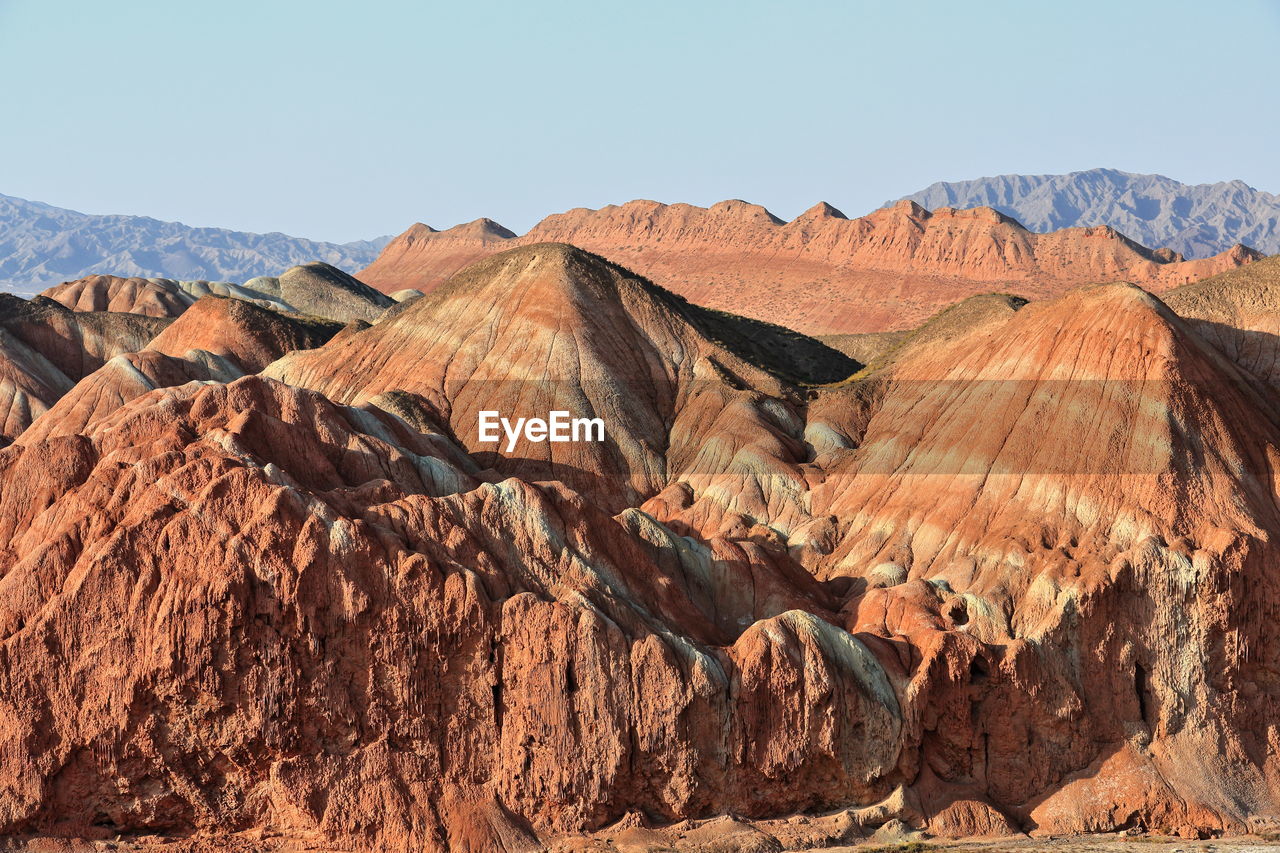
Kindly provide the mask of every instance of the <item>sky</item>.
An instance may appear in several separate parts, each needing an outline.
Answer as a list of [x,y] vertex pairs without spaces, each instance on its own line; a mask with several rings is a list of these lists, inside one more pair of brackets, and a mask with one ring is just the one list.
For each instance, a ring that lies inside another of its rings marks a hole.
[[1280,193],[1280,99],[1275,58],[1280,39],[1280,0],[1011,2],[686,0],[445,3],[380,0],[223,0],[201,3],[166,0],[0,0],[0,192],[91,213],[128,213],[184,222],[343,241],[397,233],[419,220],[440,229],[486,215],[521,233],[549,213],[645,198],[707,205],[726,198],[745,198],[789,219],[821,199],[855,216],[933,183],[1007,173],[1058,173],[1103,166],[1197,182],[1238,179]]

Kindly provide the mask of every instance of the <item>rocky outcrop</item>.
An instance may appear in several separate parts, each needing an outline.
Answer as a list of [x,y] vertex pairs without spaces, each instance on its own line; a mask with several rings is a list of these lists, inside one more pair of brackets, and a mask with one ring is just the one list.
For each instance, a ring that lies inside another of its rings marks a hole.
[[177,317],[195,300],[176,282],[171,280],[132,278],[104,275],[95,275],[57,285],[43,291],[41,295],[77,311],[111,311],[121,313],[133,313],[159,317]]
[[7,445],[75,384],[59,369],[21,339],[0,326],[0,434],[0,446]]
[[182,358],[193,349],[208,352],[228,361],[243,373],[257,373],[269,364],[289,352],[314,348],[325,343],[342,329],[339,323],[292,317],[237,299],[209,296],[201,299],[167,328],[148,343],[147,349]]
[[1192,323],[1200,337],[1210,342],[1225,356],[1253,375],[1268,382],[1275,388],[1280,388],[1280,258],[1274,257],[1168,292],[1165,296],[1168,306]]
[[19,433],[15,444],[36,444],[56,436],[70,436],[88,432],[91,424],[108,417],[129,401],[156,389],[182,385],[191,382],[229,382],[244,375],[235,365],[206,351],[190,350],[181,358],[145,350],[141,352],[121,354],[107,361],[102,367],[52,398],[52,402]]
[[516,234],[489,219],[480,219],[443,230],[437,230],[422,223],[416,223],[392,240],[373,262],[360,273],[362,279],[385,293],[395,293],[402,289],[431,290],[468,265],[490,254],[511,248],[510,240],[516,238]]
[[47,288],[41,295],[79,312],[98,312],[133,313],[159,317],[177,317],[202,297],[212,295],[231,297],[280,311],[295,312],[291,306],[266,294],[244,288],[232,283],[200,281],[177,281],[170,279],[125,278],[109,275],[95,275]]
[[1251,262],[1260,255],[1241,245],[1204,260],[1188,261],[1144,248],[1109,227],[1073,228],[1038,235],[990,208],[928,210],[908,201],[852,221],[823,202],[786,224],[759,206],[731,200],[708,207],[635,201],[598,210],[578,209],[548,217],[520,238],[469,229],[425,234],[417,225],[391,243],[361,277],[386,293],[409,287],[430,291],[461,265],[511,245],[553,241],[569,243],[610,258],[701,305],[788,326],[809,334],[861,333],[912,328],[946,306],[982,292],[1010,289],[1029,299],[1055,296],[1082,284],[1124,279],[1157,291],[1190,282]]
[[[260,370],[289,351],[317,346],[332,338],[342,327],[339,323],[279,312],[242,299],[209,295],[183,306],[178,320],[135,313],[73,311],[43,296],[29,302],[6,294],[0,296],[0,411],[6,412],[0,442],[7,444],[43,418],[31,435],[70,434],[84,429],[89,421],[152,389],[192,381],[226,381]],[[190,291],[160,290],[164,293],[189,297]],[[116,295],[128,295],[128,288],[119,288]]]
[[40,295],[80,312],[125,312],[160,317],[177,317],[205,296],[227,297],[280,313],[345,323],[356,321],[373,322],[388,308],[411,297],[407,293],[396,300],[368,287],[353,277],[327,264],[316,262],[290,268],[278,277],[256,277],[241,285],[223,282],[183,281],[164,279],[123,278],[109,275],[96,275],[50,287]]
[[284,314],[348,323],[356,320],[371,322],[395,303],[412,297],[407,293],[397,300],[369,288],[342,271],[324,264],[314,263],[291,268],[278,277],[260,277],[251,279],[244,285],[221,282],[128,278],[106,275],[96,275],[50,287],[39,295],[81,312],[113,312],[175,318],[205,296],[226,297]]
[[108,360],[97,370],[54,397],[55,401],[19,435],[18,443],[31,444],[56,436],[86,433],[90,425],[109,416],[127,402],[156,389],[181,385],[191,382],[227,382],[258,371],[287,352],[321,345],[339,330],[338,324],[291,318],[237,299],[210,296],[202,298],[139,352],[120,354]]
[[[686,812],[820,807],[849,798],[878,798],[893,787],[902,712],[877,660],[860,642],[809,611],[821,606],[796,588],[784,599],[719,598],[716,622],[690,597],[684,568],[575,495],[514,480],[479,483],[448,439],[423,435],[378,408],[343,409],[312,393],[250,377],[225,386],[192,384],[138,398],[87,433],[30,445],[0,458],[7,487],[0,499],[0,533],[6,543],[0,623],[4,756],[12,784],[0,794],[2,831],[115,832],[142,825],[166,833],[197,825],[229,830],[268,823],[391,848],[443,846],[447,838],[501,831],[505,821],[543,833],[607,824],[633,807],[673,819]],[[810,697],[811,710],[779,717],[768,710],[780,689]],[[749,560],[726,569],[730,587],[769,567]],[[121,795],[118,779],[154,780]],[[56,668],[66,675],[54,685],[37,677]],[[594,758],[569,766],[566,753]],[[833,726],[826,703],[842,708]]]
[[[1150,293],[1128,284],[1094,286],[1038,303],[983,297],[939,315],[866,370],[800,334],[700,308],[603,259],[562,244],[537,244],[491,256],[372,326],[350,325],[322,347],[286,354],[257,376],[217,375],[238,351],[200,361],[151,349],[114,359],[0,454],[0,766],[0,835],[257,834],[349,849],[535,849],[565,834],[689,849],[723,843],[763,850],[870,839],[1154,829],[1193,835],[1265,829],[1280,820],[1279,643],[1271,631],[1280,603],[1274,572],[1280,411],[1268,381]],[[597,446],[521,441],[508,453],[475,441],[475,412],[487,405],[513,417],[560,407],[604,420],[609,438]]]
[[79,381],[119,354],[141,348],[167,325],[169,320],[124,314],[74,312],[55,302],[41,297],[29,301],[7,294],[0,294],[0,414],[0,447],[10,442]]
[[1236,369],[1155,298],[1129,285],[1085,289],[1052,304],[1027,306],[1008,320],[942,346],[924,346],[900,361],[862,435],[845,437],[859,449],[828,466],[812,501],[814,515],[837,519],[808,561],[819,577],[853,576],[868,590],[844,608],[848,630],[902,638],[923,656],[911,693],[934,697],[921,707],[921,795],[938,783],[951,790],[975,783],[1003,812],[1044,833],[1096,831],[1129,821],[1203,824],[1220,820],[1243,828],[1255,813],[1274,814],[1274,747],[1267,736],[1271,683],[1263,672],[1280,652],[1263,629],[1276,607],[1268,532],[1280,521],[1271,473],[1278,434],[1276,412],[1257,379]]
[[[698,308],[608,262],[564,244],[541,244],[506,252],[480,262],[430,294],[403,307],[373,327],[341,338],[318,350],[291,354],[267,369],[265,375],[320,392],[337,401],[356,405],[393,390],[420,397],[468,450],[504,472],[532,480],[561,479],[615,510],[634,505],[665,487],[676,473],[724,474],[742,449],[743,423],[800,454],[795,404],[799,382],[841,380],[860,366],[819,343],[788,331]],[[480,412],[492,411],[510,419],[545,417],[559,409],[574,418],[600,418],[606,440],[573,442],[480,440]]]
[[1026,299],[1006,294],[991,293],[973,296],[942,310],[915,329],[891,332],[822,336],[821,341],[866,365],[859,377],[864,377],[885,368],[916,348],[924,344],[953,340],[983,325],[1002,323],[1027,303]]

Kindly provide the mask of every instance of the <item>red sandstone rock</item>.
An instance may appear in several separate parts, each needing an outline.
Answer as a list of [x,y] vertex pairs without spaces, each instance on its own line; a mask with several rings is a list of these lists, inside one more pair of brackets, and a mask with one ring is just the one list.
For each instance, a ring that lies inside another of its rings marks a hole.
[[416,223],[394,239],[374,263],[360,273],[361,279],[385,293],[394,294],[404,289],[418,289],[424,292],[430,291],[462,269],[486,256],[512,247],[509,241],[516,237],[514,233],[488,219],[481,219],[440,231],[422,223]]
[[[781,837],[838,843],[871,836],[1053,834],[1099,831],[1241,832],[1280,813],[1275,715],[1280,693],[1274,541],[1280,522],[1275,476],[1280,423],[1265,362],[1208,334],[1239,319],[1185,303],[1186,320],[1133,285],[1101,285],[1023,307],[986,299],[939,317],[855,379],[829,351],[783,331],[700,310],[608,263],[567,246],[542,244],[493,256],[371,326],[352,325],[324,346],[283,356],[260,375],[219,382],[209,346],[247,370],[287,344],[289,332],[217,300],[189,311],[143,352],[110,354],[70,310],[16,306],[13,339],[59,368],[100,363],[0,457],[0,834],[113,835],[258,832],[354,849],[524,849],[584,831],[685,846],[729,842],[777,850]],[[473,411],[487,404],[521,414],[560,404],[606,417],[611,441],[604,449],[526,444],[510,455],[488,453],[471,438]],[[1265,308],[1265,292],[1235,287],[1232,305]],[[778,820],[828,812],[811,836]]]
[[[568,830],[601,825],[636,807],[673,819],[684,812],[818,807],[852,797],[878,797],[896,771],[899,706],[870,652],[817,615],[719,597],[725,634],[689,597],[691,579],[653,561],[661,553],[575,495],[514,481],[480,485],[455,463],[462,457],[375,410],[342,410],[315,394],[251,377],[225,386],[187,385],[138,397],[82,435],[59,438],[0,453],[0,530],[6,595],[0,598],[2,749],[14,785],[0,795],[4,831],[91,832],[94,826],[239,828],[263,823],[397,845],[442,845],[439,819],[469,833]],[[783,718],[764,711],[779,688],[811,695],[820,705]],[[836,722],[820,711],[826,696],[846,710]],[[121,795],[118,778],[155,780]],[[464,811],[436,813],[454,801],[474,803]],[[94,625],[92,648],[81,646],[88,620]],[[876,735],[865,745],[850,726]]]
[[95,275],[47,288],[41,295],[76,311],[89,312],[125,312],[160,317],[177,317],[202,298],[212,296],[233,298],[278,312],[345,323],[357,320],[371,322],[397,301],[369,287],[350,275],[326,263],[314,262],[289,268],[277,277],[257,277],[242,284],[202,281],[181,281],[159,278],[150,279]]
[[212,295],[233,297],[278,310],[292,310],[291,306],[276,298],[229,283],[201,281],[179,281],[161,278],[151,279],[132,277],[126,278],[109,275],[93,275],[46,289],[41,295],[76,311],[130,313],[159,317],[177,317],[202,297]]
[[709,208],[639,200],[598,210],[578,209],[547,217],[523,237],[475,223],[438,233],[417,224],[392,242],[360,276],[386,293],[410,287],[430,291],[460,268],[488,254],[516,245],[552,241],[573,244],[626,266],[698,304],[788,326],[813,335],[911,328],[943,307],[980,292],[1009,289],[1029,298],[1051,297],[1081,284],[1124,279],[1157,291],[1210,276],[1261,257],[1255,251],[1239,246],[1210,259],[1184,261],[1141,247],[1108,227],[1074,228],[1038,235],[990,208],[928,211],[909,201],[851,220],[823,202],[786,224],[758,205],[726,200]]
[[[795,379],[804,374],[828,380],[848,376],[858,365],[817,343],[774,328],[698,309],[602,260],[563,244],[544,244],[506,252],[475,265],[432,294],[406,305],[372,328],[345,336],[316,351],[293,353],[267,369],[265,375],[322,392],[338,402],[357,403],[394,389],[424,398],[468,450],[504,472],[535,480],[560,478],[614,510],[636,505],[676,479],[731,477],[738,492],[747,469],[773,466],[772,459],[802,457]],[[554,409],[604,421],[606,442],[557,443],[522,440],[509,452],[504,443],[479,442],[479,412],[488,410],[506,417],[546,417]],[[753,507],[769,498],[746,493],[738,499]]]
[[[57,435],[69,435],[86,431],[90,423],[108,415],[125,402],[157,388],[183,384],[189,381],[230,381],[249,372],[257,372],[268,363],[293,350],[320,345],[338,330],[337,324],[289,317],[238,299],[205,296],[148,343],[140,352],[117,355],[77,383],[61,382],[38,397],[19,386],[10,409],[16,431],[27,444]],[[46,369],[43,375],[28,369],[22,377],[49,375],[54,383],[61,374]],[[45,401],[39,409],[32,411],[28,399]],[[90,314],[77,314],[83,318],[95,318]]]
[[176,321],[148,343],[147,349],[180,358],[193,350],[208,352],[226,360],[243,373],[255,373],[288,352],[316,347],[333,337],[341,327],[338,323],[296,319],[238,299],[208,296],[197,301]]
[[900,642],[920,717],[921,758],[936,779],[964,787],[974,783],[1025,826],[1046,833],[1096,831],[1137,822],[1241,827],[1245,819],[1225,791],[1249,788],[1248,809],[1270,810],[1268,755],[1276,753],[1258,726],[1273,701],[1257,666],[1279,652],[1264,626],[1276,607],[1267,533],[1280,519],[1268,473],[1280,433],[1257,380],[1239,371],[1154,298],[1128,285],[1080,290],[1054,303],[1028,306],[1005,321],[936,347],[923,347],[898,363],[862,433],[845,437],[858,449],[830,464],[812,498],[813,512],[834,516],[836,532],[808,558],[819,576],[864,578],[869,590],[846,604],[847,628]]
[[74,312],[51,300],[39,297],[29,302],[10,294],[0,294],[0,447],[10,442],[79,381],[116,355],[141,348],[167,324],[168,320],[121,314]]
[[140,314],[159,317],[175,317],[181,314],[195,299],[176,286],[167,286],[166,281],[131,277],[127,278],[108,275],[95,275],[51,287],[41,294],[76,311],[105,311]]

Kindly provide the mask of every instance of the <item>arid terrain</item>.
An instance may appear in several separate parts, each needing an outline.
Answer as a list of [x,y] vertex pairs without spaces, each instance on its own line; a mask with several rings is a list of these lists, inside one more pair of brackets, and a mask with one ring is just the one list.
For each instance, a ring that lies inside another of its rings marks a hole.
[[878,332],[913,328],[936,312],[969,296],[1007,290],[1032,299],[1055,296],[1082,284],[1123,279],[1157,292],[1240,266],[1261,256],[1239,244],[1211,257],[1188,261],[1170,249],[1148,250],[1109,227],[1069,228],[1037,234],[990,208],[927,210],[908,200],[853,220],[823,202],[787,223],[761,206],[729,200],[707,208],[639,200],[598,210],[577,209],[545,218],[520,238],[490,220],[479,220],[440,232],[418,223],[393,240],[359,278],[388,294],[408,288],[429,292],[468,263],[513,246],[559,240],[600,254],[701,305],[783,325],[810,335]]
[[[0,794],[0,850],[897,850],[1271,850],[1280,816],[1280,261],[1242,248],[1189,262],[1098,227],[1034,235],[998,213],[898,206],[852,221],[821,205],[788,224],[742,202],[697,208],[637,203],[552,217],[521,238],[487,222],[439,233],[415,225],[356,277],[319,262],[234,284],[100,275],[55,286],[32,300],[0,296]],[[484,438],[484,413],[542,419],[557,411],[600,423],[601,439]]]

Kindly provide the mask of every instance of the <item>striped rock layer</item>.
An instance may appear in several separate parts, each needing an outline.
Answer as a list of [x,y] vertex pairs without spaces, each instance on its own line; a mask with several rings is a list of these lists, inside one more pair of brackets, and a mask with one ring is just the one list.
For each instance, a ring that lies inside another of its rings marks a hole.
[[[864,365],[793,331],[699,307],[602,258],[562,244],[535,244],[486,258],[424,296],[322,341],[226,299],[203,300],[126,353],[96,344],[97,315],[16,303],[4,329],[73,385],[0,454],[0,834],[110,839],[118,835],[263,838],[357,850],[533,849],[586,833],[575,845],[756,845],[752,849],[852,842],[899,826],[951,836],[1148,829],[1200,833],[1263,830],[1280,817],[1280,643],[1277,639],[1280,423],[1271,371],[1268,261],[1162,299],[1129,283],[1083,287],[1056,299],[961,307],[922,326]],[[559,407],[603,420],[609,440],[589,445],[522,441],[510,451],[477,441],[476,412],[487,406],[515,418]]]

